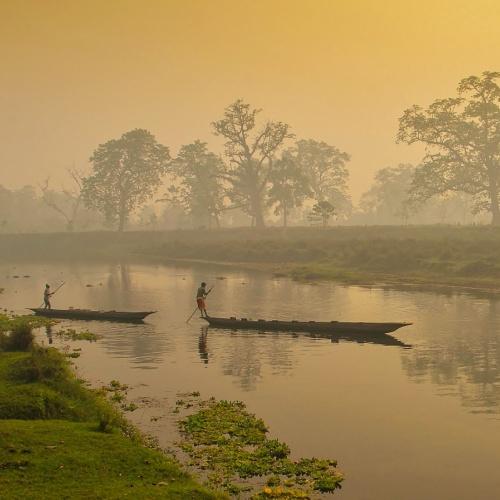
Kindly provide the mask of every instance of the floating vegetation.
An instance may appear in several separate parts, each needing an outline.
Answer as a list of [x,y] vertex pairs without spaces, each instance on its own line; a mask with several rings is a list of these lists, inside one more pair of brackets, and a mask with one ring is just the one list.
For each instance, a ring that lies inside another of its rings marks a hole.
[[78,332],[73,329],[64,329],[53,334],[66,340],[73,340],[71,341],[83,340],[91,342],[94,342],[103,337],[93,333],[89,331],[84,331]]
[[26,325],[32,329],[55,324],[54,320],[38,316],[32,315],[22,315],[6,314],[0,313],[0,331],[6,332],[11,331],[20,325]]
[[310,498],[311,494],[330,493],[341,487],[343,476],[336,468],[337,461],[329,459],[305,458],[295,461],[289,459],[290,449],[286,443],[267,437],[268,429],[263,421],[247,411],[244,403],[236,401],[217,401],[213,398],[207,401],[194,401],[193,396],[176,401],[176,410],[190,408],[196,405],[196,411],[179,421],[179,428],[184,439],[179,443],[181,450],[189,456],[191,466],[207,472],[207,482],[210,487],[224,490],[232,495],[237,495],[244,491],[251,491],[254,498]]
[[125,384],[121,384],[118,380],[112,380],[107,386],[103,386],[102,389],[103,392],[108,394],[110,402],[117,404],[120,407],[122,411],[132,412],[139,408],[139,406],[132,402],[127,402],[126,398],[129,386]]

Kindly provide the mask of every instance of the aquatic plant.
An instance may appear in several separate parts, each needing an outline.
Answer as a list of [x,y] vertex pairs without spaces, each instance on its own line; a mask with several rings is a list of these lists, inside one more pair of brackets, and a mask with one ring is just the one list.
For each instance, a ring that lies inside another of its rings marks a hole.
[[78,332],[73,329],[64,329],[53,334],[66,340],[76,341],[79,340],[85,340],[90,342],[94,342],[103,337],[93,333],[89,331],[84,331]]
[[[197,406],[197,411],[180,420],[179,427],[184,439],[179,445],[183,452],[189,456],[191,465],[198,469],[210,471],[206,479],[211,486],[222,489],[233,495],[236,490],[255,488],[255,484],[248,485],[248,479],[261,478],[267,486],[254,498],[307,498],[312,491],[331,492],[340,487],[344,476],[336,469],[337,461],[328,459],[306,458],[294,461],[289,458],[290,449],[286,443],[267,437],[268,430],[263,420],[248,412],[244,403],[237,401],[217,401],[213,399],[195,402],[192,397],[188,400],[177,400],[176,409]],[[242,480],[246,484],[239,484]]]

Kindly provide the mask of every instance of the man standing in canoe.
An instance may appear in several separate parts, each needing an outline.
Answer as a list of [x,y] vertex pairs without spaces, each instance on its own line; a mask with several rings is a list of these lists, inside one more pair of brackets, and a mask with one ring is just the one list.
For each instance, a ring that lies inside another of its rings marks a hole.
[[197,291],[196,301],[197,301],[198,308],[200,311],[201,317],[208,317],[207,311],[206,310],[206,306],[205,299],[208,294],[210,290],[208,292],[206,289],[206,283],[204,282],[203,281]]
[[51,309],[50,297],[54,294],[50,291],[50,285],[48,284],[46,284],[44,292],[44,309]]

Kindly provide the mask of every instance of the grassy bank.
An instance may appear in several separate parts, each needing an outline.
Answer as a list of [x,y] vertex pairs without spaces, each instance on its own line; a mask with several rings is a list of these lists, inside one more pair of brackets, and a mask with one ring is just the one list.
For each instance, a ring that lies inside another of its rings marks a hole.
[[[89,390],[73,374],[64,356],[53,348],[47,349],[25,344],[31,333],[31,325],[23,325],[19,319],[15,325],[9,325],[9,320],[2,316],[0,323],[0,478],[2,498],[16,499],[89,498],[215,498],[218,497],[196,483],[182,471],[177,463],[159,451],[146,446],[142,437],[99,392]],[[23,344],[27,351],[18,351]],[[13,334],[5,333],[13,328]]]
[[211,261],[264,269],[306,280],[329,279],[350,283],[371,283],[375,282],[437,284],[487,288],[497,288],[500,280],[500,229],[487,226],[474,227],[438,226],[373,227],[300,228],[255,230],[251,229],[238,229],[214,231],[190,231],[111,233],[89,233],[42,235],[3,235],[0,256],[6,258],[14,256],[18,258],[59,259],[117,258],[142,260],[153,259],[179,259]]

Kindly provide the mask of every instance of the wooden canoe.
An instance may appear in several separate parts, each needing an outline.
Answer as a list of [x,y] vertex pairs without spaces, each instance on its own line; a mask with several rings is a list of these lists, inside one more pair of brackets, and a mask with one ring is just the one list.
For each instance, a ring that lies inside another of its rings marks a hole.
[[46,317],[88,320],[120,321],[125,322],[140,322],[147,316],[154,313],[156,311],[140,311],[136,312],[114,311],[100,311],[84,309],[68,309],[60,310],[56,309],[30,308],[35,314]]
[[203,318],[212,326],[220,328],[233,329],[244,329],[286,331],[319,332],[346,334],[354,336],[357,334],[364,335],[383,335],[394,331],[405,326],[411,325],[411,323],[374,323],[352,322],[341,322],[337,321],[323,322],[307,321],[309,322],[297,321],[263,320],[264,319],[252,320],[244,318],[238,319],[234,317],[228,318],[212,317]]

